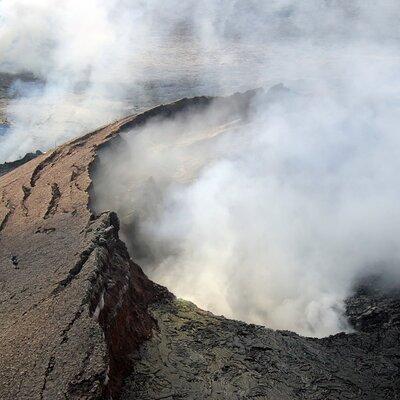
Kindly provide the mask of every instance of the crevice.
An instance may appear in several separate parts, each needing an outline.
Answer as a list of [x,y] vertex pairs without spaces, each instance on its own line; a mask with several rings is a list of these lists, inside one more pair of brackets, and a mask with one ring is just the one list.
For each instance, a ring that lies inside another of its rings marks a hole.
[[72,167],[72,172],[70,178],[70,183],[73,183],[86,169],[85,167],[81,166],[76,166],[75,163]]
[[45,373],[43,384],[40,395],[40,399],[43,400],[45,389],[46,391],[47,381],[49,376],[53,370],[55,365],[55,357],[53,356],[51,356],[48,363]]
[[72,142],[66,155],[70,155],[78,148],[85,146],[86,142],[85,140],[82,140],[82,138],[78,138],[78,141],[76,142]]
[[41,233],[48,234],[49,234],[55,231],[56,229],[52,227],[48,228],[39,227],[35,232],[35,234]]
[[0,224],[0,232],[2,232],[2,231],[5,227],[8,221],[10,216],[11,216],[12,212],[10,209],[5,215],[1,221]]
[[59,282],[57,286],[52,293],[53,295],[57,295],[65,289],[79,274],[92,253],[96,247],[96,243],[92,243],[89,247],[82,252],[79,259],[72,269],[69,272],[66,278]]
[[61,336],[62,338],[61,345],[69,340],[68,335],[68,333],[75,323],[80,317],[82,314],[84,310],[84,303],[86,302],[83,302],[78,309],[74,315],[74,316],[70,322],[68,324],[66,328],[62,331]]
[[[10,200],[7,200],[5,206],[8,210],[4,217],[3,218],[0,223],[0,232],[2,232],[7,224],[11,216],[15,209],[15,208],[14,204],[13,206]],[[4,198],[4,193],[3,196]]]
[[55,162],[58,158],[61,152],[61,148],[57,148],[59,149],[54,150],[50,155],[37,165],[33,172],[31,176],[30,183],[31,187],[33,188],[40,177],[43,170],[49,165]]
[[25,216],[28,216],[28,209],[26,205],[26,202],[29,197],[31,194],[32,189],[31,188],[24,185],[22,186],[23,196],[21,203],[21,206],[23,210]]
[[93,353],[93,344],[88,351],[86,353],[84,358],[82,362],[82,367],[80,371],[76,376],[77,379],[80,379],[84,374],[85,373],[91,357]]
[[43,218],[46,219],[50,217],[48,216],[54,215],[57,210],[60,198],[61,198],[61,193],[59,187],[57,183],[53,183],[51,186],[51,194],[52,196],[45,214]]

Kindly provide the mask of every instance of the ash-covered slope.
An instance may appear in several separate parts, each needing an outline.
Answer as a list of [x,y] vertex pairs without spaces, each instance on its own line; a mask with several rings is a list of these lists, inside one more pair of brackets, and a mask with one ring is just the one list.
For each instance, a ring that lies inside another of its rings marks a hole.
[[[165,289],[150,281],[131,259],[125,246],[118,236],[119,222],[116,214],[106,211],[95,217],[89,209],[91,180],[96,152],[116,139],[120,131],[146,122],[149,118],[173,116],[184,109],[202,107],[212,100],[204,97],[180,101],[167,106],[161,106],[141,115],[127,118],[62,146],[36,158],[0,178],[0,399],[8,399],[248,399],[394,399],[400,392],[398,319],[393,318],[380,325],[351,334],[340,334],[323,339],[306,338],[290,332],[276,331],[215,316],[183,300],[177,300]],[[351,308],[351,320],[355,321],[366,310],[364,306]],[[235,102],[245,108],[252,95],[248,93]],[[354,300],[353,304],[369,302],[368,296]],[[233,100],[220,100],[219,105]],[[242,112],[239,107],[231,112]]]

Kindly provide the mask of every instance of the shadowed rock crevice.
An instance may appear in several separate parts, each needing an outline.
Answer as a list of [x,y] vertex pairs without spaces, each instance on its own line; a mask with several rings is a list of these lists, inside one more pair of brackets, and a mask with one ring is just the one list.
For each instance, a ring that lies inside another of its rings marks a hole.
[[43,218],[46,219],[50,217],[52,215],[54,215],[57,210],[59,202],[61,197],[61,193],[59,187],[57,183],[52,183],[51,188],[51,198],[45,214]]
[[43,385],[40,396],[40,399],[43,400],[44,398],[44,394],[46,389],[47,381],[49,376],[53,370],[55,365],[55,360],[54,356],[51,356],[48,363],[44,376],[44,380]]
[[[0,232],[2,232],[6,226],[9,220],[15,209],[15,206],[12,204],[10,200],[6,200],[8,201],[5,201],[5,207],[7,211],[6,212],[3,218],[1,219],[0,224]],[[4,202],[4,193],[2,197],[2,202]]]
[[11,210],[8,210],[3,218],[1,219],[0,224],[0,232],[4,229],[12,212]]
[[27,215],[28,217],[28,209],[26,203],[31,193],[31,188],[24,185],[22,187],[23,197],[21,201],[21,206],[26,217]]
[[84,168],[80,166],[75,166],[74,164],[73,169],[70,178],[71,189],[73,186],[75,187],[79,190],[83,190],[79,185],[77,182],[78,179],[80,175],[84,172],[85,172],[85,168]]
[[45,168],[53,163],[57,160],[61,153],[61,148],[57,148],[59,149],[54,150],[37,165],[34,170],[31,176],[30,180],[30,184],[32,188],[35,186],[42,173]]
[[61,335],[62,339],[61,344],[62,344],[68,341],[68,333],[71,329],[75,323],[81,316],[84,311],[84,305],[85,307],[84,301],[81,306],[76,312],[71,321],[70,321],[65,329],[64,328]]
[[57,286],[53,291],[53,294],[56,295],[65,289],[78,275],[81,271],[87,261],[96,247],[96,243],[91,243],[89,247],[84,250],[79,256],[78,260],[74,266],[68,273],[67,277],[59,282]]

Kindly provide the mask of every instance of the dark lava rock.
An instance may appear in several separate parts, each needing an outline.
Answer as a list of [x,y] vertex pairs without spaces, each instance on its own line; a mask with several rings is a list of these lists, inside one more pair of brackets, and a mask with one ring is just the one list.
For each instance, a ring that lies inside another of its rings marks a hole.
[[340,334],[322,339],[306,338],[290,332],[277,331],[216,316],[198,309],[194,304],[180,300],[175,300],[166,304],[153,305],[150,312],[157,321],[157,328],[152,338],[144,344],[134,356],[135,364],[123,390],[123,399],[267,399],[393,399],[400,390],[399,363],[399,330],[395,326],[383,332],[347,334]]
[[6,162],[2,164],[0,164],[0,176],[2,176],[8,173],[22,165],[30,161],[43,154],[40,150],[35,151],[37,152],[31,153],[27,153],[23,158],[10,162]]
[[380,278],[375,276],[364,279],[356,285],[354,295],[346,301],[346,313],[350,322],[356,330],[364,332],[372,332],[383,331],[395,327],[400,328],[400,288],[392,287],[388,289],[387,284],[382,282]]

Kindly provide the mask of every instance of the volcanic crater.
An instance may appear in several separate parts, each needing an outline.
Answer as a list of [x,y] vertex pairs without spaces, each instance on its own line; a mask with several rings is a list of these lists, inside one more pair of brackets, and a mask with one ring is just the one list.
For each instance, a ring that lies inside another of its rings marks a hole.
[[232,121],[245,120],[254,91],[223,98],[197,97],[159,106],[138,115],[129,116],[33,158],[7,168],[0,179],[0,399],[6,399],[292,399],[396,399],[400,392],[399,351],[399,292],[386,292],[372,279],[362,283],[347,302],[347,316],[354,329],[353,333],[340,333],[321,339],[304,337],[292,332],[275,330],[214,315],[185,300],[178,299],[166,288],[149,279],[138,264],[149,256],[143,243],[135,237],[135,219],[120,212],[108,211],[97,199],[97,192],[107,190],[107,180],[97,181],[97,177],[109,171],[109,179],[113,178],[107,160],[123,156],[124,143],[121,134],[142,126],[155,119],[168,119],[209,106],[227,110],[209,131],[218,132]]

